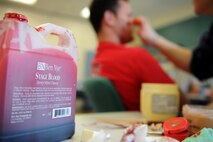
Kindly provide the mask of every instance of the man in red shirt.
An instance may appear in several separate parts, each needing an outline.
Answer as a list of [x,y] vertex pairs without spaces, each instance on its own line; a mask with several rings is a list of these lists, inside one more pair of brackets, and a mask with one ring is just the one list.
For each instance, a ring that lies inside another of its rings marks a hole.
[[156,60],[146,49],[139,47],[130,47],[123,44],[127,43],[133,39],[132,32],[133,34],[133,20],[131,16],[132,15],[130,5],[128,4],[128,0],[93,0],[93,1],[90,7],[90,21],[97,34],[98,39],[99,43],[97,49],[95,57],[92,63],[92,75],[98,75],[103,76],[111,80],[120,95],[123,102],[127,110],[140,110],[140,92],[142,83],[174,83],[174,81],[165,73]]

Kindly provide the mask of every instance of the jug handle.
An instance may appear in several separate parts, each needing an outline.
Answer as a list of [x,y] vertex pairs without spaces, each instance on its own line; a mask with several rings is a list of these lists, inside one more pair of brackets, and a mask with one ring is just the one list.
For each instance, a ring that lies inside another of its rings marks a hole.
[[[40,35],[44,37],[45,36],[49,34],[55,35],[58,36],[59,40],[58,46],[59,48],[60,49],[67,52],[68,54],[72,56],[76,64],[77,64],[78,60],[78,54],[76,42],[73,33],[69,30],[67,29],[56,25],[51,23],[46,23],[41,25],[36,28],[37,32],[41,34]],[[66,48],[63,48],[64,47]]]
[[36,26],[36,30],[43,36],[47,36],[46,35],[50,34],[58,36],[59,40],[59,41],[58,45],[62,47],[73,48],[77,48],[74,36],[72,32],[68,29],[61,27],[51,23],[45,23],[47,24],[43,24],[37,27]]

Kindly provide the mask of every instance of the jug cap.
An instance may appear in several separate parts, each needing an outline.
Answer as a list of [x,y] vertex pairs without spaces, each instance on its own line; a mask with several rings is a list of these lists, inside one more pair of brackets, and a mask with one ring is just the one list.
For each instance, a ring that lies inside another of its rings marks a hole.
[[15,13],[5,13],[4,18],[4,19],[9,18],[13,18],[23,22],[28,22],[28,21],[27,17],[21,14]]

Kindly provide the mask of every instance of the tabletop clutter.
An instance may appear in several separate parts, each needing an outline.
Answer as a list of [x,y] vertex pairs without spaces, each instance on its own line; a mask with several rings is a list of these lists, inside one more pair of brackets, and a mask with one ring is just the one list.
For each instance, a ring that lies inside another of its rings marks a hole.
[[[15,13],[6,13],[4,19],[0,21],[0,71],[1,75],[0,82],[0,106],[0,122],[1,126],[0,141],[8,142],[13,141],[58,141],[66,139],[73,135],[78,128],[75,128],[75,104],[77,73],[77,68],[78,54],[75,39],[71,31],[65,28],[52,24],[43,24],[37,28],[31,27],[28,23],[28,19],[24,15]],[[98,120],[99,122],[103,121],[119,127],[123,132],[119,142],[209,142],[213,142],[213,111],[212,107],[187,105],[183,106],[182,117],[176,117],[179,109],[179,97],[177,85],[167,84],[143,84],[143,89],[141,93],[141,103],[142,113],[148,119],[153,121],[122,122],[118,117],[117,120]],[[111,142],[111,135],[103,129],[97,131],[86,129],[82,131],[81,142]],[[44,37],[50,34],[58,37],[59,41],[58,45],[52,45],[47,42]]]
[[[110,123],[119,126],[123,129],[123,133],[121,139],[120,137],[120,142],[213,142],[213,109],[205,106],[201,106],[183,105],[183,117],[177,117],[171,118],[161,123],[162,122],[142,123],[144,122],[135,121],[135,123],[131,122],[126,122],[126,125],[122,122],[117,121],[117,119],[113,120],[102,120],[102,122]],[[94,131],[89,129],[85,129],[82,133],[82,137],[81,142],[110,142],[110,134],[102,129],[99,131]],[[101,120],[96,120],[99,121]]]

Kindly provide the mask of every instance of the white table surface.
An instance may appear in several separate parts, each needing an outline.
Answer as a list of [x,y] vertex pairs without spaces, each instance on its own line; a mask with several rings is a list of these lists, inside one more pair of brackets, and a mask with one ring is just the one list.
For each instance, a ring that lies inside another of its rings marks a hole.
[[75,120],[76,124],[75,133],[71,139],[63,141],[66,142],[81,142],[81,139],[83,130],[88,129],[88,130],[97,131],[103,130],[105,132],[110,134],[110,142],[119,142],[122,136],[125,129],[125,128],[120,127],[106,123],[102,123],[98,121],[98,123],[97,124],[97,120],[103,119],[108,120],[106,119],[113,120],[124,122],[127,121],[127,122],[131,121],[135,122],[138,121],[143,120],[143,117],[141,113],[139,112],[128,112],[124,111],[126,112],[114,112],[96,113],[77,114],[76,113]]

